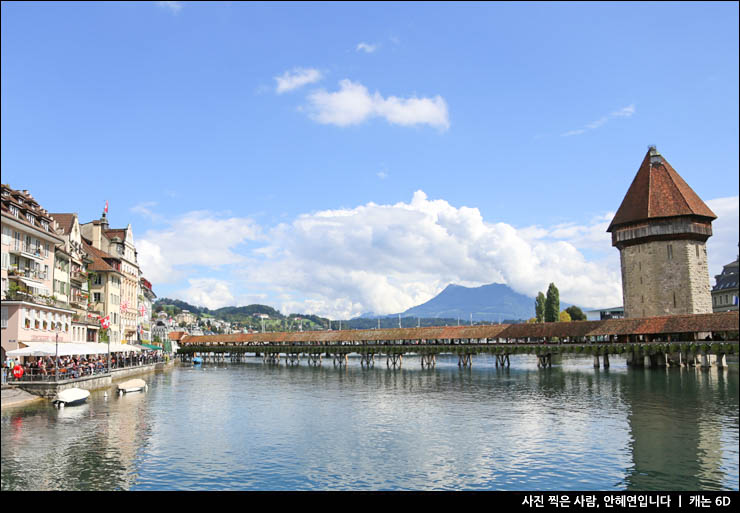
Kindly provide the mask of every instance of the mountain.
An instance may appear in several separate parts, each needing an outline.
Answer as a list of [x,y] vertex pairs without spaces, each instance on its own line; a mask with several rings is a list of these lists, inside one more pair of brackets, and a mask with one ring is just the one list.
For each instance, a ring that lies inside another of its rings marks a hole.
[[[409,309],[402,313],[401,316],[458,318],[463,322],[469,322],[471,313],[474,321],[492,321],[501,322],[505,320],[519,319],[525,320],[535,316],[535,299],[516,292],[506,285],[496,283],[473,288],[450,284],[440,294],[425,303]],[[568,306],[561,303],[561,309]]]

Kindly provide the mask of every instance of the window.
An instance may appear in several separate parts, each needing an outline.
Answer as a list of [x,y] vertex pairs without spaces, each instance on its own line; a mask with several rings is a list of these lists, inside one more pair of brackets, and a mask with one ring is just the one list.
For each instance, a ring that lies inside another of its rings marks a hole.
[[674,308],[677,307],[676,295],[674,291],[673,293],[673,304]]
[[93,294],[93,300],[96,304],[97,303],[101,302],[101,293],[96,292],[94,293]]
[[1,322],[0,327],[3,328],[7,328],[8,322],[8,308],[6,307],[2,307],[1,310]]
[[697,258],[700,258],[699,246],[698,243],[695,247],[696,251],[696,254]]
[[98,274],[97,273],[94,277],[93,282],[94,285],[102,285],[103,281],[102,275]]
[[18,208],[16,206],[12,205],[10,205],[10,210],[11,214],[15,216],[15,217],[19,217],[20,212]]
[[673,245],[669,244],[667,246],[667,254],[668,260],[672,260],[673,258],[673,253],[672,246]]

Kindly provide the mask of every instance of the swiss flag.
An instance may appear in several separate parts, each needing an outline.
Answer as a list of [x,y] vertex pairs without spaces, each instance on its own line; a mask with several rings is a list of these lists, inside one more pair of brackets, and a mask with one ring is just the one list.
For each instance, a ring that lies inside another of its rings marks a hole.
[[105,316],[107,317],[101,318],[101,325],[103,329],[106,329],[110,327],[110,315]]
[[107,215],[108,211],[108,200],[106,200],[105,207],[106,208],[104,210]]

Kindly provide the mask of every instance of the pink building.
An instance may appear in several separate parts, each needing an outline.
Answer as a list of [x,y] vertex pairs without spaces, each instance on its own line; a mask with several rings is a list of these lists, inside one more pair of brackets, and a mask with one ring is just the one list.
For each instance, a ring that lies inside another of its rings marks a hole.
[[0,206],[2,233],[0,252],[2,259],[0,277],[2,281],[2,327],[1,331],[2,359],[8,350],[18,349],[24,342],[70,342],[73,316],[75,312],[65,302],[61,302],[53,295],[53,277],[56,246],[65,242],[54,230],[54,220],[26,190],[20,191],[3,184],[0,188]]

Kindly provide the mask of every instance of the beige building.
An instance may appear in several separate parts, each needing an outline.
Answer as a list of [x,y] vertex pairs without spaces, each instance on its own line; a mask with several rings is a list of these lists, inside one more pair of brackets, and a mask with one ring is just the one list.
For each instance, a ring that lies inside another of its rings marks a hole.
[[107,216],[104,212],[101,219],[86,223],[81,226],[82,236],[90,241],[91,245],[115,260],[118,264],[114,268],[120,280],[118,296],[118,312],[120,316],[120,342],[137,342],[139,294],[141,272],[138,263],[137,254],[134,243],[132,229],[130,224],[124,229],[110,229],[108,223]]
[[93,262],[88,267],[90,274],[90,310],[98,312],[101,317],[108,317],[110,321],[109,329],[101,337],[102,342],[106,338],[111,342],[119,344],[122,340],[122,330],[120,306],[121,296],[121,284],[124,276],[120,270],[121,266],[120,260],[94,247],[83,237],[83,247]]
[[88,280],[88,267],[93,261],[85,252],[77,213],[53,213],[56,231],[64,240],[64,245],[57,248],[57,260],[54,273],[54,287],[60,289],[60,294],[64,293],[68,299],[70,307],[76,311],[72,325],[72,342],[97,342],[100,325],[98,319],[102,312],[89,309],[90,298]]
[[717,217],[654,147],[650,147],[608,230],[612,235],[612,245],[619,249],[620,254],[625,317],[645,317],[682,314],[711,313],[712,309],[706,247],[705,242],[712,234],[711,222]]

